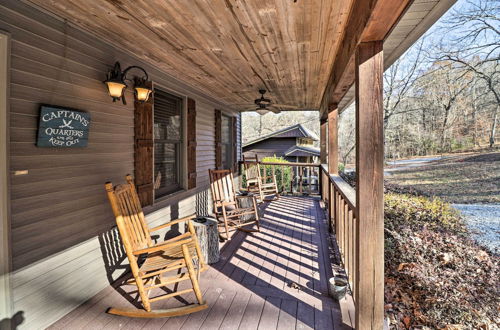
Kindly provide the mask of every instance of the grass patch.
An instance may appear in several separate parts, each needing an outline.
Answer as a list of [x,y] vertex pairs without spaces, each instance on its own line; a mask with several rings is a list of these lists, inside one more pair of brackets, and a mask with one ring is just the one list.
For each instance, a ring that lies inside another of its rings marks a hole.
[[500,153],[479,154],[478,155],[455,157],[432,162],[428,165],[391,172],[391,176],[386,176],[386,180],[389,185],[395,185],[404,188],[410,188],[425,196],[437,196],[450,203],[500,203]]

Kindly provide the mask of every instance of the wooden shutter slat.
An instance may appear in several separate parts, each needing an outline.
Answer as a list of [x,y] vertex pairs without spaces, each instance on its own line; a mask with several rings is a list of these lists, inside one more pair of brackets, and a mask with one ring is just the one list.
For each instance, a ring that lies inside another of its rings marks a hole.
[[187,175],[188,179],[188,189],[192,189],[196,187],[196,149],[197,145],[196,138],[196,104],[194,99],[188,98],[187,107],[187,160],[187,167],[188,171]]
[[[139,198],[142,206],[152,205],[154,197],[153,178],[153,154],[154,150],[153,131],[154,122],[153,117],[153,104],[154,94],[152,94],[146,103],[135,100],[134,105],[134,132],[135,136],[134,151],[134,169],[135,183],[137,187]],[[150,81],[147,86],[152,89],[153,87]]]
[[237,132],[238,134],[237,123],[238,117],[233,117],[232,120],[232,132],[233,138],[232,136],[233,148],[233,172],[237,174],[238,168],[238,144],[237,137],[238,139]]
[[220,110],[215,109],[215,122],[214,126],[215,132],[214,136],[215,144],[215,165],[217,169],[221,169],[222,167],[222,146],[221,148],[222,142],[221,130],[222,128],[222,114]]

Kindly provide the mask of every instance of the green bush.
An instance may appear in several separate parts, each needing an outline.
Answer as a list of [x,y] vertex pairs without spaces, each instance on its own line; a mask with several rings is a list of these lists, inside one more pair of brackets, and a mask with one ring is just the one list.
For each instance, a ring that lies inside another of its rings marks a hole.
[[345,164],[341,162],[339,162],[338,166],[338,170],[340,173],[344,172],[345,168]]
[[465,227],[458,211],[452,208],[450,204],[436,197],[431,199],[423,196],[415,196],[404,194],[387,193],[384,198],[385,206],[385,227],[391,230],[394,230],[403,223],[413,227],[426,227],[430,229],[444,230],[450,230],[456,233],[463,232]]
[[[285,185],[285,189],[288,188],[293,177],[293,172],[291,166],[274,166],[277,183],[279,190],[283,186],[282,177],[282,171],[283,173],[283,178]],[[284,164],[289,162],[283,158],[274,156],[272,157],[265,157],[260,161],[265,162],[282,163]],[[263,166],[266,176],[272,176],[272,165],[265,165]]]
[[[291,166],[281,166],[277,165],[275,168],[275,173],[277,181],[278,188],[280,191],[283,183],[282,180],[282,171],[283,173],[283,179],[285,183],[285,189],[288,190],[291,181],[293,177],[293,172]],[[284,163],[290,163],[283,158],[274,156],[275,157],[265,157],[259,161],[263,162]],[[272,165],[261,165],[261,172],[263,168],[263,172],[267,177],[272,175]],[[242,178],[242,186],[245,187],[247,186],[245,173],[243,165],[241,165],[241,173],[243,173]]]

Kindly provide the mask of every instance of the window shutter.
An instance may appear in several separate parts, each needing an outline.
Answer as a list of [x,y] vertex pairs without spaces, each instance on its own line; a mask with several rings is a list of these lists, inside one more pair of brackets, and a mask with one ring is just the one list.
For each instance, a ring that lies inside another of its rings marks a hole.
[[222,167],[222,150],[221,146],[222,140],[221,132],[222,126],[221,127],[222,119],[222,115],[221,111],[216,109],[215,112],[215,165],[217,169],[221,169]]
[[[153,149],[154,145],[153,140],[153,127],[154,123],[153,116],[153,102],[154,94],[152,94],[146,103],[135,100],[134,105],[135,109],[134,114],[134,131],[135,135],[134,152],[134,160],[135,182],[140,201],[142,206],[152,205],[154,196],[153,175]],[[152,83],[149,83],[149,88],[152,88]]]
[[233,151],[233,172],[236,173],[238,172],[238,146],[239,148],[238,139],[238,126],[237,128],[238,122],[238,117],[233,117],[232,120],[232,131]]
[[192,189],[196,187],[196,149],[197,145],[196,138],[196,104],[194,99],[188,98],[187,103],[187,155],[188,185],[187,189]]

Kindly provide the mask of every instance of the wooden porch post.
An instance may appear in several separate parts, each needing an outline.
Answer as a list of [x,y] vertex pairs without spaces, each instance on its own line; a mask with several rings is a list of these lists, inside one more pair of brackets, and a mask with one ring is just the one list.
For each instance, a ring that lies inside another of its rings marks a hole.
[[8,102],[9,98],[9,93],[10,49],[10,35],[0,32],[0,320],[6,319],[6,326],[16,327],[8,322],[12,316],[12,291],[10,275],[11,269],[11,254],[10,237],[11,233],[10,218],[10,201],[9,186],[10,182],[9,169],[9,116],[8,112],[9,108]]
[[383,91],[382,86],[383,80],[383,41],[361,42],[357,48],[355,60],[356,108],[356,168],[357,172],[356,187],[357,230],[356,237],[357,247],[356,266],[356,329],[383,329],[384,311],[384,239],[383,218],[384,214],[383,205],[383,158],[384,154],[383,135],[383,107],[382,103]]
[[328,111],[328,166],[330,174],[338,174],[338,113],[337,104],[330,104]]
[[322,164],[326,164],[327,162],[327,120],[325,119],[321,119],[320,122],[320,163]]

